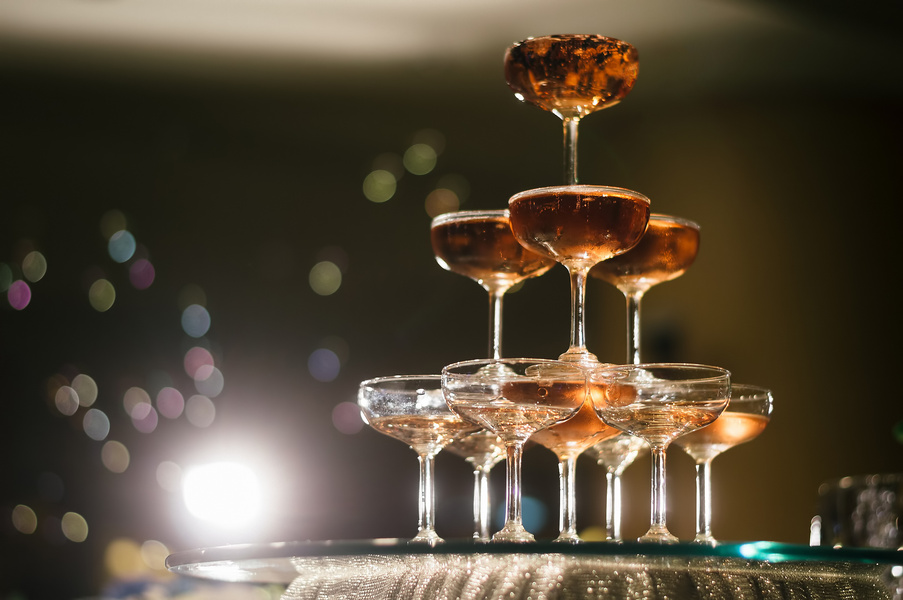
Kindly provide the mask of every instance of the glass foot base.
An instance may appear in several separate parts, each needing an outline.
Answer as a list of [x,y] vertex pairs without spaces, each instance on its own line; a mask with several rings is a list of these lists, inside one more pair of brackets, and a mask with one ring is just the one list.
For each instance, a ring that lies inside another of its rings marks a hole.
[[492,542],[530,543],[535,541],[535,537],[524,528],[521,524],[509,522],[499,531],[492,536]]
[[644,543],[674,544],[679,542],[679,538],[673,535],[666,529],[660,529],[652,528],[645,534],[637,539],[638,541]]
[[445,542],[435,531],[429,530],[422,530],[413,538],[408,543],[414,544],[426,544],[431,546],[435,546]]

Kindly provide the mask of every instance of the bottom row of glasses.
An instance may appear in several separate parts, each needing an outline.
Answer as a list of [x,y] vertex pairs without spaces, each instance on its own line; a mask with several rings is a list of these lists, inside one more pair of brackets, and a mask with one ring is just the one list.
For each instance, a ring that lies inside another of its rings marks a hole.
[[614,459],[617,443],[635,456],[639,448],[623,441],[639,439],[650,447],[652,455],[652,493],[650,529],[639,541],[666,543],[677,542],[666,526],[665,452],[669,444],[684,435],[682,448],[697,461],[697,542],[714,544],[710,529],[709,466],[715,455],[760,433],[770,414],[771,398],[766,389],[747,397],[760,399],[758,404],[739,402],[743,417],[724,419],[724,427],[702,429],[717,420],[732,400],[730,373],[723,368],[681,363],[637,365],[601,365],[593,370],[579,364],[543,359],[490,359],[459,362],[445,367],[441,375],[381,377],[361,383],[358,402],[365,421],[376,430],[407,443],[417,453],[420,465],[419,532],[411,541],[434,545],[442,541],[434,527],[435,500],[432,464],[437,453],[445,447],[470,460],[475,472],[474,516],[475,540],[488,540],[488,472],[501,457],[499,440],[506,450],[506,514],[504,527],[490,538],[495,542],[532,542],[535,537],[523,527],[521,511],[521,466],[524,443],[539,431],[538,441],[558,454],[561,467],[561,534],[556,541],[579,542],[573,527],[573,464],[578,454],[592,446],[598,461],[606,466],[609,484],[607,526],[609,539],[619,539],[618,477],[630,460]]

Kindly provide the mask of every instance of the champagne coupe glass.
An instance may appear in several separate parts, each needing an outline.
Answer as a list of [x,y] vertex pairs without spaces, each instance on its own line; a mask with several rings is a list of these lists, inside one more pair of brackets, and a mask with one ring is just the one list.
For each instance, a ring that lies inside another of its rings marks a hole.
[[464,419],[476,423],[501,437],[505,444],[507,461],[506,494],[506,522],[503,528],[492,536],[492,542],[533,542],[536,538],[523,527],[521,509],[521,470],[523,446],[527,439],[537,431],[569,418],[577,412],[586,399],[586,376],[583,370],[574,365],[558,361],[541,359],[512,358],[463,361],[446,366],[442,371],[442,387],[449,407]]
[[538,276],[548,271],[556,263],[552,258],[531,251],[519,244],[512,234],[507,210],[462,211],[446,213],[433,218],[431,225],[431,241],[437,262],[445,269],[468,277],[481,285],[489,293],[489,358],[501,358],[502,324],[502,298],[511,287],[525,279]]
[[492,468],[505,457],[505,444],[498,435],[485,429],[481,429],[462,438],[455,440],[446,447],[446,451],[464,458],[474,468],[474,495],[473,502],[474,530],[473,537],[474,541],[482,543],[489,542],[490,504],[489,474]]
[[770,390],[757,386],[745,384],[732,384],[730,402],[721,416],[710,425],[689,433],[675,440],[675,444],[688,454],[696,462],[696,531],[695,542],[715,546],[717,542],[711,532],[711,464],[714,458],[726,450],[756,438],[764,429],[768,423],[773,409],[773,397]]
[[601,367],[589,375],[589,388],[597,412],[606,423],[644,439],[649,443],[652,455],[651,515],[649,531],[639,538],[639,542],[674,543],[679,540],[668,531],[666,521],[666,492],[665,461],[667,447],[675,438],[705,426],[717,419],[729,402],[731,391],[729,371],[718,367],[680,363],[660,363],[606,367]]
[[606,511],[605,515],[606,535],[606,540],[614,542],[622,542],[621,529],[622,502],[621,489],[621,478],[624,472],[635,460],[641,450],[645,449],[648,445],[644,439],[622,432],[617,435],[603,440],[584,451],[606,470]]
[[564,146],[564,184],[577,184],[577,149],[578,127],[580,119],[591,113],[616,104],[630,92],[637,78],[639,65],[638,52],[631,44],[615,39],[598,35],[570,34],[530,38],[516,43],[507,49],[504,61],[505,78],[515,97],[556,115],[563,120]]
[[558,358],[563,361],[598,364],[596,357],[585,348],[585,320],[584,316],[586,275],[594,265],[628,251],[638,243],[646,229],[650,214],[650,201],[646,196],[626,189],[602,186],[572,185],[529,190],[513,195],[509,201],[511,229],[519,242],[531,250],[553,258],[565,266],[570,274],[571,302],[571,325],[569,349]]
[[402,375],[368,379],[359,385],[358,402],[364,420],[375,430],[406,443],[417,453],[420,469],[419,500],[419,532],[410,542],[428,544],[433,546],[444,541],[436,533],[434,524],[435,504],[435,492],[433,468],[435,455],[452,441],[477,429],[472,423],[463,420],[448,409],[441,388],[441,379],[439,375]]
[[598,442],[619,435],[621,431],[604,423],[596,413],[590,397],[588,395],[577,413],[566,421],[538,431],[531,436],[530,440],[554,452],[559,461],[559,536],[552,541],[566,543],[577,543],[581,542],[576,530],[576,506],[575,471],[577,459],[583,452]]
[[645,233],[639,243],[628,252],[599,263],[591,269],[589,275],[603,280],[617,287],[627,298],[627,362],[635,364],[640,363],[640,303],[645,293],[653,286],[679,277],[692,265],[698,253],[700,238],[699,226],[692,221],[662,214],[652,214]]

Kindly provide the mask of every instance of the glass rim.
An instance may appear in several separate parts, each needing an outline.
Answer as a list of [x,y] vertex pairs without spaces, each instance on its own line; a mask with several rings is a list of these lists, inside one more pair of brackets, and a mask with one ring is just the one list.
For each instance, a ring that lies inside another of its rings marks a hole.
[[773,399],[773,394],[771,390],[762,386],[744,383],[732,383],[732,402],[734,399],[734,391],[743,391],[745,392],[742,397],[737,397],[736,400],[755,400],[764,398]]
[[671,380],[667,380],[677,383],[685,383],[715,381],[727,379],[730,383],[730,371],[725,368],[706,364],[694,363],[683,363],[679,362],[665,363],[658,363],[623,364],[619,365],[603,365],[589,371],[588,378],[595,379],[599,373],[609,371],[614,372],[620,370],[661,369],[668,368],[675,368],[692,369],[700,371],[709,371],[713,373],[718,373],[717,375]]
[[362,381],[359,385],[360,388],[367,387],[373,387],[377,384],[381,383],[394,382],[423,381],[436,381],[441,383],[441,375],[435,374],[426,374],[422,375],[394,375],[373,377]]
[[531,36],[513,43],[512,46],[514,46],[528,42],[539,40],[558,39],[593,39],[624,44],[634,47],[631,43],[625,41],[619,38],[598,34],[588,33],[564,33],[560,34],[550,34],[539,36]]
[[431,223],[431,227],[441,224],[447,221],[458,220],[469,220],[478,217],[499,217],[508,218],[509,212],[507,208],[502,209],[471,210],[457,211],[451,211],[440,214],[432,218]]
[[442,374],[450,373],[453,369],[478,365],[482,366],[496,364],[525,364],[529,363],[534,364],[565,365],[573,368],[575,372],[579,372],[585,375],[586,371],[577,364],[572,362],[563,361],[555,359],[543,358],[512,357],[514,358],[494,358],[472,359],[454,362],[447,365],[442,369]]
[[686,225],[697,230],[701,229],[700,225],[695,221],[682,217],[660,213],[651,213],[649,219],[650,223],[652,220],[673,222],[679,224]]
[[535,188],[519,192],[511,196],[508,201],[509,206],[515,201],[523,197],[527,197],[543,193],[550,193],[564,191],[570,191],[589,190],[607,192],[613,192],[612,195],[625,195],[644,202],[651,205],[651,200],[643,194],[630,189],[612,186],[585,184],[574,184],[570,185],[563,185]]

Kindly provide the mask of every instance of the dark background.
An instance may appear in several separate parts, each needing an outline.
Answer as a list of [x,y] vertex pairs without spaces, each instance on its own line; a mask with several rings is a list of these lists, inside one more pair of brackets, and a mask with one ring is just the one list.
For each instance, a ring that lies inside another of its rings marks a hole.
[[[560,183],[561,131],[557,118],[516,101],[502,78],[501,58],[507,44],[526,36],[581,30],[620,37],[638,45],[642,64],[636,88],[621,104],[583,121],[580,142],[580,181],[632,188],[651,197],[654,211],[691,218],[703,226],[700,256],[685,276],[651,291],[644,301],[645,358],[724,365],[738,381],[770,386],[777,398],[773,420],[760,439],[718,458],[714,468],[716,538],[807,543],[821,482],[847,475],[901,471],[901,444],[893,429],[903,418],[896,381],[901,326],[897,291],[901,186],[900,14],[880,3],[782,11],[762,3],[739,4],[757,16],[744,28],[650,34],[639,20],[608,31],[603,15],[548,30],[553,20],[484,40],[465,55],[334,63],[289,56],[269,57],[88,48],[0,36],[0,262],[16,268],[26,249],[40,249],[50,266],[25,311],[0,303],[0,511],[0,598],[72,598],[96,594],[110,583],[103,556],[113,539],[160,540],[172,551],[226,543],[411,536],[415,532],[417,467],[414,454],[402,444],[366,429],[348,436],[333,427],[332,412],[340,402],[354,402],[359,380],[385,374],[438,372],[444,364],[486,353],[486,296],[475,283],[441,270],[432,257],[424,199],[444,175],[458,175],[470,184],[462,208],[498,208],[517,191]],[[179,296],[188,284],[204,289],[213,325],[207,338],[227,381],[210,428],[164,420],[152,435],[135,432],[121,408],[122,392],[163,370],[188,391],[180,361],[189,341],[181,330]],[[268,488],[267,518],[255,530],[229,533],[200,528],[188,518],[178,496],[159,487],[154,470],[164,459],[184,465],[223,459],[244,460],[255,467]],[[568,298],[566,273],[560,266],[505,299],[505,355],[555,356],[567,346]],[[100,386],[99,403],[113,420],[110,437],[126,444],[132,456],[129,470],[117,476],[102,467],[99,443],[86,437],[76,419],[59,416],[46,396],[51,376],[90,373]],[[395,197],[382,205],[367,201],[360,188],[381,153],[402,154],[423,128],[441,132],[445,143],[433,173],[401,177]],[[597,280],[588,286],[588,346],[605,361],[624,357],[624,298]],[[129,287],[126,268],[111,261],[98,223],[111,209],[120,210],[157,270],[156,282],[144,292]],[[461,459],[439,455],[439,534],[451,538],[469,535],[471,474]],[[534,447],[525,454],[525,493],[542,501],[548,514],[535,532],[546,539],[556,535],[557,473],[553,454]],[[690,460],[676,450],[669,454],[670,529],[684,539],[693,537],[693,470]],[[640,535],[648,523],[649,458],[642,458],[625,474],[625,537]],[[584,457],[578,464],[579,527],[603,524],[603,471]],[[307,285],[309,268],[327,256],[343,266],[343,285],[335,295],[320,297]],[[341,350],[342,370],[333,382],[319,382],[307,370],[308,356],[323,345]],[[89,307],[86,288],[97,271],[117,285],[117,302],[104,314]],[[84,515],[91,533],[81,544],[65,541],[51,526],[68,510]],[[16,504],[32,506],[40,528],[30,537],[13,529],[9,515]],[[503,467],[492,480],[500,503]]]

